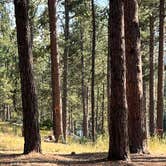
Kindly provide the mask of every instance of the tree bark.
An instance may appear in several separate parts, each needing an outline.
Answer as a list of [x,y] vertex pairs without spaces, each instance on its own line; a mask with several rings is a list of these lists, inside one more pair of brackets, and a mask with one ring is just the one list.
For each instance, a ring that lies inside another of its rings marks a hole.
[[98,133],[99,129],[99,87],[97,87],[97,91],[96,102],[96,112],[95,121],[95,125],[96,133]]
[[146,90],[146,86],[147,86],[145,81],[143,81],[143,94],[142,107],[143,121],[143,133],[144,143],[143,141],[144,151],[146,153],[148,153],[147,148],[148,148],[147,135],[147,99],[146,94],[147,96]]
[[104,122],[105,118],[104,120],[105,106],[105,86],[103,82],[103,88],[102,101],[102,113],[101,118],[102,116],[101,123],[101,133],[104,134]]
[[82,101],[83,117],[83,135],[84,137],[88,137],[88,121],[87,110],[86,99],[87,91],[86,93],[85,78],[84,59],[83,48],[84,50],[83,45],[83,32],[81,29],[81,68],[82,78],[81,82],[82,86]]
[[68,62],[69,46],[69,7],[68,9],[69,4],[68,0],[65,0],[65,28],[64,32],[65,38],[65,45],[63,61],[64,61],[63,64],[64,62],[63,71],[63,91],[62,102],[62,106],[63,122],[63,133],[65,141],[66,141],[67,124],[67,92],[68,76]]
[[163,134],[163,94],[164,96],[163,91],[163,78],[164,66],[163,62],[164,48],[163,50],[164,46],[164,0],[160,0],[160,9],[159,20],[160,18],[159,25],[159,48],[158,65],[158,83],[157,100],[157,133],[161,138]]
[[57,143],[61,135],[63,135],[62,118],[61,98],[60,86],[60,82],[59,63],[59,59],[57,49],[57,44],[56,25],[56,0],[48,0],[49,21],[50,29],[50,33],[51,51],[51,69],[52,87],[52,97],[53,107],[52,105],[53,113],[53,131],[55,138],[55,139]]
[[95,142],[95,95],[94,91],[95,81],[95,56],[96,40],[96,28],[95,15],[95,11],[94,0],[91,0],[92,12],[92,27],[93,31],[92,38],[92,69],[91,73],[92,71],[91,84],[91,104],[92,120],[92,141]]
[[125,7],[125,31],[126,61],[127,71],[126,75],[127,79],[127,97],[128,105],[129,117],[128,122],[129,136],[129,142],[130,152],[133,153],[139,153],[144,151],[144,147],[143,144],[144,140],[143,133],[143,120],[142,107],[143,91],[142,70],[142,65],[140,51],[140,34],[138,16],[138,5],[137,0],[126,0],[124,1]]
[[128,140],[128,128],[127,130],[128,116],[126,94],[126,77],[125,56],[125,51],[124,30],[124,4],[123,0],[110,0],[110,25],[111,30],[110,35],[110,56],[111,76],[111,102],[109,99],[108,103],[109,102],[111,106],[109,118],[110,119],[109,130],[109,152],[108,159],[111,160],[124,160],[128,159],[129,155]]
[[18,50],[19,58],[19,65],[21,81],[22,106],[23,108],[23,122],[24,134],[23,132],[24,138],[24,154],[27,154],[33,151],[37,152],[41,152],[41,140],[39,131],[38,114],[38,105],[36,91],[34,80],[33,72],[32,69],[33,67],[32,54],[30,30],[28,16],[28,0],[24,0],[20,1],[18,0],[14,0],[15,10],[16,21],[17,37]]
[[150,54],[148,55],[150,55],[149,59],[150,63],[149,66],[150,64],[150,70],[149,87],[149,130],[151,138],[153,135],[154,137],[154,128],[155,130],[154,121],[154,20],[153,16],[150,16],[150,45],[149,50]]

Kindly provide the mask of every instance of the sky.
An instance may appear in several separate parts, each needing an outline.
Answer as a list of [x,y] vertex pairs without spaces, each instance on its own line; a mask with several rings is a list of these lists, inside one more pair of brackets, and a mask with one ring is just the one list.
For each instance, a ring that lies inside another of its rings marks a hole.
[[107,6],[108,4],[108,0],[96,0],[96,3],[103,6]]

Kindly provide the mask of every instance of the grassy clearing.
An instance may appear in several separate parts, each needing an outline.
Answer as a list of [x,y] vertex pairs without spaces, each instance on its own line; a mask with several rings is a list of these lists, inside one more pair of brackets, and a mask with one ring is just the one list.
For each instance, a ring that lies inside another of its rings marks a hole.
[[[91,143],[87,143],[81,144],[79,142],[75,143],[70,139],[68,142],[68,144],[64,144],[58,143],[59,144],[44,142],[43,140],[44,136],[52,135],[50,134],[53,132],[49,131],[41,130],[42,144],[42,149],[43,153],[54,153],[58,154],[62,153],[64,154],[68,154],[72,152],[79,153],[84,153],[103,152],[107,152],[108,150],[108,140],[104,138],[100,137],[97,142],[96,144]],[[20,153],[23,151],[23,147],[24,141],[22,136],[21,138],[21,128],[17,126],[14,126],[8,123],[4,122],[0,122],[0,151],[16,152]]]
[[[97,141],[98,142],[94,144],[90,142],[82,144],[81,145],[78,141],[77,143],[69,139],[68,144],[62,144],[58,143],[58,144],[43,142],[44,135],[45,136],[51,135],[52,131],[41,130],[42,144],[42,149],[43,153],[60,154],[68,154],[72,152],[81,153],[86,153],[103,152],[107,152],[108,150],[108,139],[105,137],[99,137]],[[20,153],[23,151],[23,147],[24,141],[22,136],[21,138],[21,128],[18,126],[14,126],[8,123],[4,122],[0,122],[0,151],[16,152]],[[150,153],[155,154],[166,154],[166,139],[158,139],[156,136],[148,141]]]

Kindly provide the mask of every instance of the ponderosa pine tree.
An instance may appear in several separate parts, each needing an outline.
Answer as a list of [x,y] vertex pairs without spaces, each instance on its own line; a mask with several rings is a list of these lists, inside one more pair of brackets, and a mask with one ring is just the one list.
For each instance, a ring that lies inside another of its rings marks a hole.
[[124,30],[124,4],[123,0],[110,0],[110,19],[109,17],[110,21],[109,20],[111,30],[110,33],[109,45],[110,49],[110,56],[111,76],[111,88],[111,100],[107,101],[110,103],[109,118],[109,152],[108,159],[111,160],[124,160],[128,159],[129,155],[128,138],[128,113],[127,109],[126,90],[126,77],[125,56],[125,51]]
[[23,119],[23,124],[24,146],[24,154],[27,154],[34,151],[35,152],[41,152],[41,140],[39,131],[38,112],[38,105],[36,91],[34,80],[33,70],[33,60],[32,49],[31,38],[29,22],[28,13],[28,0],[14,0],[15,12],[16,21],[17,37],[18,50],[19,58],[19,65],[21,81],[21,93],[22,97]]
[[63,67],[63,87],[62,104],[62,111],[63,119],[62,117],[63,121],[63,133],[65,141],[66,141],[67,124],[67,95],[68,87],[67,89],[68,81],[68,62],[69,46],[69,20],[70,22],[69,13],[69,1],[67,0],[65,0],[64,4],[65,8],[65,26],[64,31],[65,41],[65,45],[63,59],[64,66]]
[[143,114],[142,107],[143,93],[143,89],[142,84],[143,86],[142,75],[142,66],[140,50],[140,32],[139,28],[138,11],[138,4],[137,0],[126,0],[124,1],[125,25],[125,37],[126,57],[126,61],[127,71],[126,75],[127,85],[127,90],[128,114],[128,120],[129,138],[129,142],[130,152],[133,153],[137,153],[142,152],[144,151],[144,147],[143,126]]
[[149,63],[150,68],[149,81],[149,132],[151,137],[154,136],[154,128],[155,130],[154,121],[154,17],[152,16],[150,16],[150,34],[149,51],[149,61],[150,65]]
[[158,82],[157,99],[157,134],[162,137],[163,133],[163,94],[163,78],[164,66],[163,62],[164,50],[164,17],[165,17],[164,13],[165,8],[164,5],[165,0],[160,0],[160,6],[159,11],[160,9],[159,20],[159,48],[158,65]]
[[57,143],[61,135],[63,135],[62,118],[62,110],[61,101],[60,82],[59,64],[59,60],[57,48],[57,42],[56,23],[56,0],[48,0],[49,21],[50,31],[51,52],[51,69],[52,87],[52,97],[53,121],[53,131],[55,138],[55,140]]
[[80,47],[81,53],[81,72],[82,76],[81,81],[82,86],[81,84],[82,90],[82,101],[83,117],[83,126],[82,124],[83,130],[83,135],[84,137],[88,137],[88,107],[86,99],[87,92],[88,94],[85,84],[85,68],[84,59],[84,55],[83,50],[84,50],[83,46],[84,48],[83,44],[84,40],[83,42],[83,29],[81,26],[81,43],[80,45],[81,49]]
[[92,139],[94,143],[95,141],[95,94],[94,90],[95,82],[95,62],[96,46],[96,26],[95,13],[95,9],[94,0],[91,0],[92,12],[92,30],[93,28],[92,37],[92,65],[91,74],[92,72],[91,81],[91,110],[92,116],[91,114],[92,118]]

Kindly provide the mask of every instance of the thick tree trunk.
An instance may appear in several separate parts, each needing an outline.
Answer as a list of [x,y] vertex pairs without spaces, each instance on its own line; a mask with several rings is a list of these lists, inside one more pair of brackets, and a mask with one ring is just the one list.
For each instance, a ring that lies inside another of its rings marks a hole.
[[149,60],[150,62],[149,67],[150,65],[150,70],[149,87],[149,130],[151,138],[153,135],[154,137],[154,128],[155,130],[154,121],[154,20],[153,16],[150,16],[150,45],[149,50],[150,54],[148,55],[150,55]]
[[126,0],[124,1],[125,7],[125,33],[126,55],[126,61],[127,71],[126,75],[127,79],[127,99],[128,103],[129,119],[128,123],[129,133],[129,140],[130,152],[132,153],[136,153],[143,152],[144,150],[143,141],[144,143],[143,130],[143,121],[142,106],[143,90],[142,83],[143,85],[142,76],[142,65],[140,51],[140,34],[138,16],[138,4],[136,0]]
[[95,95],[94,91],[95,81],[95,56],[96,40],[96,28],[95,15],[95,11],[94,0],[91,0],[92,10],[92,26],[93,30],[92,39],[92,69],[91,73],[92,71],[91,84],[91,104],[92,120],[92,139],[94,143],[95,141]]
[[24,154],[27,154],[33,151],[37,152],[41,152],[41,142],[39,130],[38,115],[38,106],[37,99],[36,90],[34,82],[34,78],[32,68],[33,63],[32,59],[32,55],[31,40],[29,23],[28,16],[28,0],[14,0],[15,10],[16,21],[17,37],[18,48],[19,60],[19,64],[21,81],[22,103],[23,110],[23,114],[24,142]]
[[62,116],[61,101],[60,82],[59,63],[59,59],[57,49],[57,45],[56,26],[56,0],[48,0],[49,21],[50,29],[50,33],[51,51],[51,74],[52,80],[52,92],[53,108],[52,106],[53,112],[53,132],[57,143],[62,133],[63,135],[62,120]]
[[128,117],[126,94],[126,78],[125,57],[125,51],[124,30],[124,5],[123,0],[110,0],[110,19],[111,27],[110,25],[111,30],[110,35],[110,57],[111,63],[108,65],[111,65],[111,101],[110,100],[107,102],[111,102],[111,107],[109,116],[110,120],[109,129],[110,127],[109,140],[109,152],[108,159],[111,160],[125,160],[129,157],[128,138],[128,132],[127,125],[128,121],[127,115]]
[[69,4],[68,0],[65,0],[65,28],[64,32],[65,38],[65,45],[63,61],[64,65],[63,70],[63,91],[62,102],[62,106],[63,122],[63,133],[65,141],[66,141],[67,124],[67,90],[68,74],[68,62],[69,46],[69,10],[68,6]]
[[163,133],[163,94],[164,96],[163,91],[163,78],[164,66],[163,62],[164,48],[163,50],[164,46],[164,0],[160,0],[160,12],[159,17],[160,21],[159,30],[159,48],[158,65],[158,83],[157,100],[157,127],[156,131],[157,129],[157,134],[162,137]]

